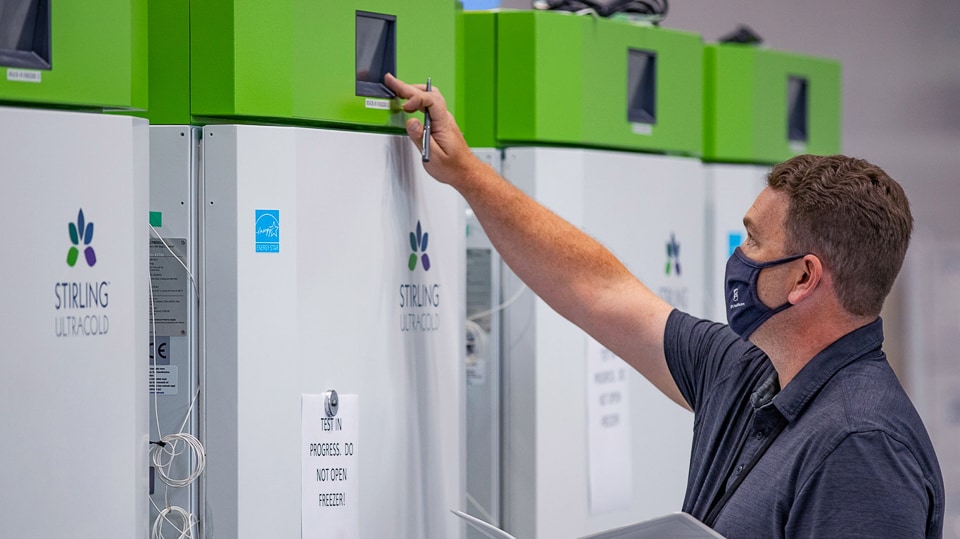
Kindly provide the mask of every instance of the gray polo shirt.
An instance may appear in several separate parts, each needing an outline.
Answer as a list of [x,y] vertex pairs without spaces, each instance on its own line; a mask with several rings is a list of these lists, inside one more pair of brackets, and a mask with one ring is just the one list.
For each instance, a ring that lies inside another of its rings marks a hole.
[[683,510],[702,520],[779,424],[786,424],[716,518],[714,528],[728,538],[821,537],[942,537],[944,506],[943,481],[934,449],[918,414],[886,360],[882,348],[882,324],[880,319],[839,339],[813,358],[782,391],[772,364],[761,350],[737,337],[726,325],[698,319],[675,310],[668,319],[664,345],[668,366],[680,390],[695,412],[693,447]]

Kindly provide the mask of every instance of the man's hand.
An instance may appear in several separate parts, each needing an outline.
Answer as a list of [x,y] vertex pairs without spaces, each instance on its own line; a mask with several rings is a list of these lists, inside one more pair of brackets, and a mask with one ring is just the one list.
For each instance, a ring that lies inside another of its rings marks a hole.
[[[431,119],[430,161],[423,165],[430,175],[440,181],[454,186],[467,175],[471,164],[476,160],[466,143],[452,115],[447,109],[445,101],[437,87],[433,87],[431,91],[427,93],[425,85],[410,85],[387,73],[385,80],[386,85],[400,97],[406,100],[403,104],[403,109],[407,112],[424,111],[429,108]],[[417,147],[422,151],[422,143],[423,125],[418,118],[409,118],[406,124],[407,133]]]

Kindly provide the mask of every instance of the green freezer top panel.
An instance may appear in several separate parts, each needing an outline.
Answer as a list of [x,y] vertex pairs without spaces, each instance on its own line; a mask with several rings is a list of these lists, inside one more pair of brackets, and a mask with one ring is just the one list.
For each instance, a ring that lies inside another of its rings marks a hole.
[[462,11],[458,18],[458,75],[456,119],[465,139],[472,148],[492,148],[497,146],[496,119],[496,73],[497,69],[496,38],[496,13],[485,11]]
[[386,71],[392,72],[408,82],[424,84],[430,76],[434,85],[443,91],[451,107],[455,106],[456,77],[455,2],[448,0],[360,0],[341,2],[318,2],[314,0],[196,0],[190,3],[190,108],[193,119],[223,118],[310,124],[329,123],[361,129],[402,128],[406,117],[378,82]]
[[704,48],[705,87],[704,96],[704,159],[712,161],[756,163],[776,163],[802,153],[833,154],[841,152],[841,68],[838,61],[799,55],[738,44],[710,44]]
[[100,0],[93,2],[46,0],[1,0],[0,5],[0,101],[27,105],[78,108],[141,110],[147,108],[147,0]]
[[187,125],[192,123],[190,111],[190,0],[150,0],[149,5],[149,79],[150,83],[149,104],[146,116],[152,124]]
[[699,35],[619,20],[601,19],[558,12],[534,11],[496,13],[496,138],[502,146],[534,143],[568,145],[669,153],[700,156],[702,148],[702,113],[703,45]]

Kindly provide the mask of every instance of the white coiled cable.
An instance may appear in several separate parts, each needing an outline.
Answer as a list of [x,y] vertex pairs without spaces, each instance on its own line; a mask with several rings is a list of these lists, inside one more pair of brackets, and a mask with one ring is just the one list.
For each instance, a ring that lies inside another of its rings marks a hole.
[[[178,432],[162,436],[159,443],[154,442],[154,446],[151,453],[152,460],[157,476],[167,485],[178,488],[188,486],[201,475],[205,467],[205,451],[201,442],[194,436],[187,432]],[[195,469],[184,478],[175,478],[170,476],[170,469],[174,461],[187,450],[191,450],[196,463]]]
[[[163,531],[164,523],[168,523],[173,527],[176,532],[179,532],[178,539],[194,539],[194,529],[197,528],[198,522],[194,515],[182,508],[177,506],[169,506],[161,511],[158,507],[159,513],[153,524],[151,535],[151,539],[164,539]],[[170,517],[179,518],[179,525],[173,521]]]
[[[152,442],[151,458],[156,475],[168,486],[179,488],[188,486],[200,477],[205,467],[205,450],[202,443],[192,434],[184,431],[200,391],[199,386],[188,408],[183,421],[178,432],[161,436],[160,441]],[[151,530],[151,539],[164,539],[164,525],[167,524],[175,530],[178,539],[194,539],[195,531],[199,531],[199,522],[196,516],[180,506],[171,506],[168,500],[163,510],[150,498],[151,502],[158,513]],[[192,451],[195,466],[194,470],[181,479],[170,476],[173,463],[183,454]],[[199,297],[196,280],[185,264],[160,235],[154,227],[150,226],[151,231],[163,245],[183,267]],[[152,335],[156,335],[152,279],[150,279],[150,299]],[[157,402],[157,391],[153,391],[153,397],[158,433],[162,433],[160,426]]]

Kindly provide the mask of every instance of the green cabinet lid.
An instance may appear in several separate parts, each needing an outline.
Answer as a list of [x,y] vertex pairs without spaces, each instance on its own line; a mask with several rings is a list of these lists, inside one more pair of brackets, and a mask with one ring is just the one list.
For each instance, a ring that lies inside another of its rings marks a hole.
[[145,109],[147,105],[147,0],[99,0],[95,2],[67,2],[52,0],[5,0],[4,9],[0,9],[0,101],[29,105],[89,109]]
[[[429,76],[454,106],[456,86],[455,3],[445,0],[315,2],[311,0],[274,0],[266,3],[250,0],[167,0],[154,11],[151,3],[151,44],[165,41],[164,50],[151,59],[155,74],[163,73],[163,78],[152,85],[151,122],[156,123],[205,123],[228,121],[336,126],[357,129],[401,130],[407,117],[378,81],[387,70],[411,83],[425,83]],[[166,42],[172,30],[176,44]]]
[[755,163],[776,163],[802,153],[831,154],[840,153],[841,121],[841,66],[836,60],[801,55],[740,44],[709,44],[704,49],[705,86],[704,95],[704,159],[711,161]]
[[702,41],[698,35],[649,25],[557,12],[535,11],[504,11],[496,12],[464,12],[462,67],[465,71],[460,110],[465,134],[471,146],[549,144],[700,155],[702,147]]

